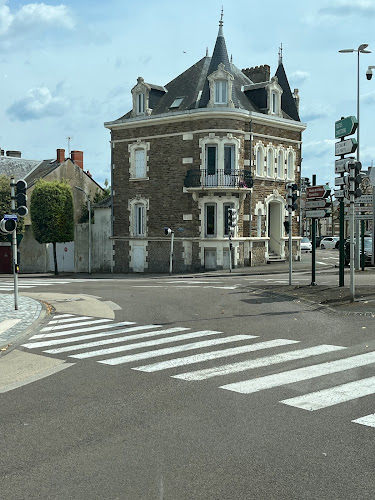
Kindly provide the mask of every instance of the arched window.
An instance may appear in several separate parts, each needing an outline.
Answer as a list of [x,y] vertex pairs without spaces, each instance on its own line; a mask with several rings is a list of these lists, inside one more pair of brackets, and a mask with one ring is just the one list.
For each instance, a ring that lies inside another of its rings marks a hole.
[[277,160],[277,177],[280,178],[284,178],[284,154],[282,150],[280,150],[278,151]]
[[270,177],[274,177],[275,162],[274,159],[274,152],[272,148],[268,148],[267,153],[267,176]]
[[289,151],[287,159],[287,178],[289,179],[293,179],[294,177],[294,155],[292,151]]
[[257,148],[256,157],[256,175],[261,176],[263,175],[264,161],[264,151],[262,146],[260,144]]
[[134,237],[143,237],[147,235],[147,220],[148,200],[139,198],[131,199],[128,206],[130,214],[129,215],[129,223],[130,221],[129,231],[130,235]]
[[150,143],[140,142],[142,141],[136,141],[138,142],[129,145],[128,148],[130,155],[129,161],[130,163],[130,180],[143,179],[148,179],[147,174],[148,167],[147,166],[148,157],[147,153],[150,148]]

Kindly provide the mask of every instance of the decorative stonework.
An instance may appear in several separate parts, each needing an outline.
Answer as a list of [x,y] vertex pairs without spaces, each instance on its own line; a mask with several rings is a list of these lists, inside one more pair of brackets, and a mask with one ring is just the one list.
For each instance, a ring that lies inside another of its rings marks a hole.
[[[235,107],[232,98],[232,86],[234,78],[232,74],[228,72],[224,69],[225,67],[223,63],[220,63],[217,70],[212,73],[207,77],[209,81],[210,94],[210,98],[207,106],[210,107],[218,106],[229,107]],[[227,88],[228,94],[228,98],[227,103],[219,104],[215,102],[215,81],[226,81],[228,86]]]

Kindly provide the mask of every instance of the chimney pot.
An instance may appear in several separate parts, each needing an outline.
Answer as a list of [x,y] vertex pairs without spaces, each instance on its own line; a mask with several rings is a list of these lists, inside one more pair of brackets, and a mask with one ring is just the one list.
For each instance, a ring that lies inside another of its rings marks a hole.
[[65,149],[57,149],[57,163],[61,164],[62,163],[65,161]]

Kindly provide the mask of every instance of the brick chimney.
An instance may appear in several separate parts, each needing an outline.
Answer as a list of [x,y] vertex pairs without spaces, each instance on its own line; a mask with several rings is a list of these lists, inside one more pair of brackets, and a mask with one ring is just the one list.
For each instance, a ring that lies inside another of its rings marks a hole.
[[21,151],[6,151],[6,154],[8,157],[21,158]]
[[71,151],[71,158],[74,163],[76,163],[83,171],[83,152],[81,151]]
[[270,66],[268,65],[261,65],[263,66],[259,66],[243,69],[242,68],[242,72],[254,83],[258,83],[271,81],[270,80]]
[[65,149],[57,149],[57,163],[61,164],[62,163],[65,161]]

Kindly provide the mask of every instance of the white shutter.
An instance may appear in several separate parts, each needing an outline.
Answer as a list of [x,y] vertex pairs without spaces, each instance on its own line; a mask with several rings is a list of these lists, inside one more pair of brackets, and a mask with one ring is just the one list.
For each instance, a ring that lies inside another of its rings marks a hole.
[[141,178],[145,177],[145,150],[143,149],[137,149],[135,152],[135,177],[137,178]]

